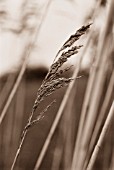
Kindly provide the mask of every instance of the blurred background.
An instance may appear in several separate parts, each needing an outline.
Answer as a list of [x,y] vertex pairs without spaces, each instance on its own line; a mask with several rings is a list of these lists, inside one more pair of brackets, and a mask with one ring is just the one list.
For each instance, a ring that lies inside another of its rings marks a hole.
[[[71,165],[74,157],[75,145],[77,137],[85,95],[88,84],[88,80],[95,64],[96,56],[99,50],[99,36],[106,23],[107,12],[110,5],[110,1],[102,0],[103,1],[97,0],[45,0],[1,0],[0,3],[0,117],[0,170],[9,170],[13,162],[19,144],[22,131],[26,124],[32,108],[36,95],[37,91],[48,71],[58,51],[66,40],[83,25],[87,25],[89,23],[94,23],[91,27],[92,33],[91,43],[89,44],[80,64],[80,59],[83,52],[81,48],[78,54],[71,57],[67,64],[68,66],[73,64],[74,66],[69,72],[65,73],[66,78],[72,76],[75,68],[80,66],[77,76],[83,76],[76,80],[60,119],[49,143],[49,145],[38,169],[43,170],[49,169],[52,170],[67,170],[71,169]],[[14,169],[19,170],[33,170],[35,166],[54,121],[63,98],[66,93],[67,87],[58,90],[42,102],[36,111],[35,116],[54,99],[56,99],[56,103],[48,110],[44,118],[36,125],[30,128],[21,150],[21,152],[17,161]],[[97,135],[91,151],[84,165],[83,170],[86,169],[86,165],[89,159],[100,134],[103,124],[106,118],[114,98],[114,62],[113,57],[109,57],[104,75],[103,83],[99,83],[99,88],[102,92],[96,113],[98,115],[103,105],[105,96],[107,95],[109,99],[105,108],[105,113],[100,126],[100,130],[97,131]],[[113,170],[114,166],[114,135],[113,137],[114,124],[111,124],[108,135],[103,144],[103,148],[98,156],[93,170]],[[86,46],[89,35],[89,30],[76,44]],[[13,90],[19,74],[20,76],[18,87],[13,95],[11,95],[12,90]],[[112,48],[107,55],[114,56],[114,48]],[[97,121],[97,116],[96,115],[94,125],[94,129]],[[112,29],[113,34],[110,36],[114,35],[114,28]],[[94,100],[94,95],[90,98]],[[109,86],[111,80],[112,85]],[[89,147],[90,143],[86,143]]]

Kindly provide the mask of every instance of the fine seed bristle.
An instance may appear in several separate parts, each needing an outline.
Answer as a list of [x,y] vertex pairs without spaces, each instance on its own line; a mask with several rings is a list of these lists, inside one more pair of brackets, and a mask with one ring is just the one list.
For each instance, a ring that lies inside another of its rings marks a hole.
[[79,29],[72,35],[70,36],[66,42],[65,42],[56,55],[55,59],[54,58],[54,62],[57,57],[60,53],[62,51],[69,47],[71,47],[82,35],[86,33],[86,32],[90,27],[92,24],[91,22],[90,24],[88,24],[85,26],[83,26]]
[[61,49],[63,50],[64,49],[68,47],[69,47],[75,43],[75,41],[76,41],[84,34],[86,34],[84,33],[88,30],[86,29],[89,29],[92,24],[87,24],[89,25],[83,26],[79,29],[77,30],[75,34],[71,35],[69,39],[65,42]]
[[61,55],[55,63],[53,63],[50,69],[50,70],[47,75],[45,79],[46,82],[47,78],[48,80],[50,76],[52,78],[56,73],[61,66],[66,62],[67,62],[67,59],[73,55],[78,53],[78,48],[79,50],[82,46],[81,44],[80,46],[76,46],[72,47],[66,51],[61,54]]

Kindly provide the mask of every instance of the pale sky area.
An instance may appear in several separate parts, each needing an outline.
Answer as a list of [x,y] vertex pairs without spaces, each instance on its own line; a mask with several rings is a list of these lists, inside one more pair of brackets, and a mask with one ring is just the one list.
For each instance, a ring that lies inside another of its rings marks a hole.
[[[52,0],[52,1],[48,10],[47,11],[45,20],[44,20],[36,41],[34,49],[28,59],[28,65],[32,67],[33,66],[37,67],[42,66],[40,65],[49,67],[54,59],[55,56],[57,52],[66,39],[79,28],[85,23],[85,21],[86,17],[90,14],[95,4],[95,0],[91,1],[92,0]],[[12,31],[7,31],[7,27],[9,30],[12,29],[17,30],[20,26],[20,17],[22,14],[22,6],[23,0],[5,0],[0,2],[0,10],[7,9],[9,14],[9,16],[8,14],[9,19],[7,18],[2,25],[0,31],[0,75],[4,75],[3,74],[8,72],[11,70],[15,70],[20,63],[25,46],[31,39],[31,37],[28,33],[23,33],[19,35],[17,35],[11,32]],[[30,27],[38,26],[40,22],[42,14],[43,14],[45,5],[47,2],[47,0],[34,0],[31,2],[36,4],[34,5],[33,3],[33,8],[34,6],[37,13],[38,11],[39,17],[32,16],[30,20],[28,20]],[[27,7],[31,6],[30,2]],[[1,18],[0,16],[0,26],[1,24]],[[89,62],[88,60],[85,61]]]

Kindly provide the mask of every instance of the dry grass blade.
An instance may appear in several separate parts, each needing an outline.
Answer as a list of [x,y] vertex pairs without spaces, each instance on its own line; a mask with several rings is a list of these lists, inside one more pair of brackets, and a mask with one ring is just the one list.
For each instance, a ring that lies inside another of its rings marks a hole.
[[103,142],[109,127],[113,119],[114,113],[114,100],[113,102],[108,115],[104,125],[101,133],[97,143],[92,154],[90,161],[88,165],[87,170],[92,170],[94,164],[98,155],[100,148],[101,150],[102,144]]

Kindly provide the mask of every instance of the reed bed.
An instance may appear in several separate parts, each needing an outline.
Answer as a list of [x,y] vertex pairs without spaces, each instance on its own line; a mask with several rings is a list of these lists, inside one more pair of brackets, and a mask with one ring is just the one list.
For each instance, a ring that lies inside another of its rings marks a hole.
[[[32,108],[30,114],[25,115],[26,91],[26,82],[22,79],[25,74],[28,58],[33,49],[35,42],[38,37],[40,30],[48,11],[51,1],[48,1],[45,11],[42,17],[40,25],[36,26],[30,33],[33,37],[31,43],[28,43],[24,52],[21,66],[16,81],[14,81],[16,76],[9,76],[3,89],[2,87],[0,98],[4,93],[5,95],[2,100],[0,110],[2,110],[0,116],[0,148],[3,158],[0,158],[0,167],[3,169],[12,169],[10,170],[19,169],[28,169],[27,163],[30,165],[29,169],[40,170],[46,169],[55,170],[90,170],[105,169],[113,170],[114,166],[114,137],[111,135],[114,129],[113,120],[114,122],[114,41],[114,1],[110,0],[108,6],[100,0],[97,4],[92,16],[91,15],[92,24],[85,24],[75,31],[76,32],[69,37],[58,51],[53,62],[39,87],[37,91],[36,98],[30,106]],[[95,29],[94,24],[98,11],[104,6],[106,6],[106,20],[103,28],[94,36]],[[94,55],[91,60],[91,65],[87,71],[82,71],[82,63],[85,56],[92,46]],[[60,92],[63,87],[65,88],[64,95],[56,113],[48,114],[58,104],[54,95]],[[36,145],[35,152],[31,153],[31,162],[23,161],[24,155],[24,148],[28,147],[26,151],[32,150],[34,144]],[[78,57],[77,63],[73,67],[67,63],[73,55]],[[40,128],[43,126],[44,131],[48,128],[43,124],[46,120],[50,122],[49,128],[45,134]],[[86,39],[84,44],[77,45],[79,41],[83,36]],[[42,133],[42,139],[40,139],[40,133]],[[36,137],[39,141],[34,140]],[[72,72],[71,76],[67,76]],[[29,144],[31,139],[31,146]],[[13,85],[12,90],[10,87]],[[53,119],[50,117],[53,115]],[[11,157],[8,160],[7,157]],[[45,106],[45,101],[47,102]],[[42,143],[40,147],[40,142]]]

